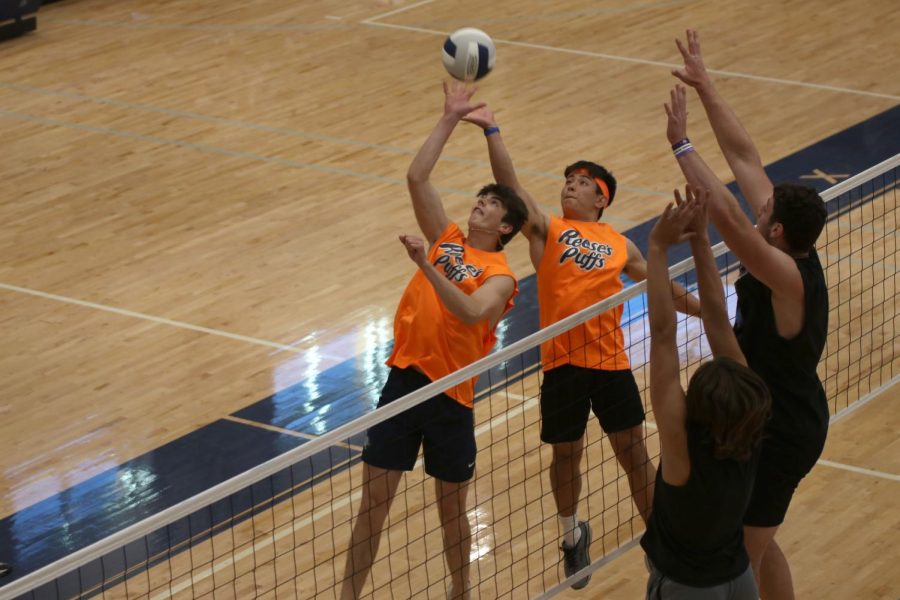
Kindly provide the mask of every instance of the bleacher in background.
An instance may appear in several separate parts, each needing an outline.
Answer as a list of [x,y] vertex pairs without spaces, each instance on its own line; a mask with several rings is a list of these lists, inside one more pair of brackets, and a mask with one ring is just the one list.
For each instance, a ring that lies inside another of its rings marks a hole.
[[37,23],[36,14],[41,5],[41,0],[0,0],[0,41],[19,36],[36,29]]

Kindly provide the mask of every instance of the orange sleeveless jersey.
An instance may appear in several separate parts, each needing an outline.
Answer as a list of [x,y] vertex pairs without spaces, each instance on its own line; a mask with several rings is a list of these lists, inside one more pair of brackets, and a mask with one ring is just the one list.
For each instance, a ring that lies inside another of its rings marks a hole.
[[[465,324],[447,309],[422,271],[418,270],[403,293],[394,320],[394,349],[386,364],[400,368],[415,367],[433,381],[449,374],[487,355],[496,343],[495,331],[487,320],[471,325]],[[509,276],[516,282],[503,253],[483,251],[466,245],[463,233],[456,224],[451,223],[429,250],[429,260],[433,265],[466,294],[471,295],[492,276]],[[444,392],[468,408],[473,408],[475,377]],[[508,300],[503,314],[512,307],[518,288],[518,284]]]
[[[627,261],[627,239],[606,223],[562,219],[554,216],[550,220],[543,257],[537,271],[538,292],[541,329],[604,299],[624,288],[620,276]],[[629,368],[620,321],[624,306],[620,305],[542,344],[541,351],[544,371],[567,364],[601,370],[620,370]]]

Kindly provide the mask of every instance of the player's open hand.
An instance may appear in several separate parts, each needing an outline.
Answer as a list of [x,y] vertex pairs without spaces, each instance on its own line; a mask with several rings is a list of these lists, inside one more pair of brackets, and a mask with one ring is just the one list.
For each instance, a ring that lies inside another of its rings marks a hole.
[[694,219],[699,208],[699,203],[693,194],[686,191],[687,199],[683,199],[678,189],[674,190],[675,202],[668,204],[654,226],[650,235],[650,243],[665,248],[690,239],[696,234],[689,227]]
[[[709,198],[711,193],[709,189],[698,189],[686,184],[685,189],[685,193],[687,200],[696,203],[696,208],[693,218],[686,227],[687,232],[693,233],[693,240],[702,239],[708,240],[708,224],[707,207]],[[681,198],[676,189],[676,203]]]
[[484,129],[491,127],[496,127],[497,125],[494,115],[490,109],[485,105],[472,111],[463,117],[462,120],[472,123]]
[[445,104],[444,111],[445,115],[450,115],[460,119],[477,109],[484,107],[487,103],[472,103],[471,99],[477,89],[476,87],[467,85],[463,82],[454,80],[452,81],[444,81],[443,86],[445,97]]
[[687,138],[687,124],[686,89],[680,85],[676,85],[670,92],[670,103],[665,103],[664,106],[667,117],[667,127],[666,134],[670,144],[673,144]]
[[696,30],[688,29],[686,32],[686,44],[676,37],[676,45],[683,58],[684,64],[684,68],[672,70],[672,74],[687,85],[696,88],[704,86],[710,83],[709,75],[703,62],[700,46],[699,35]]

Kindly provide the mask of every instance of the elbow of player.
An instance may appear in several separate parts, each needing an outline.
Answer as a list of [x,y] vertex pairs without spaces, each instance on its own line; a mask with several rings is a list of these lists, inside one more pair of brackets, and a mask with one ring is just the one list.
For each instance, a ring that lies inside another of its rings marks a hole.
[[460,320],[467,325],[475,325],[486,319],[486,317],[482,315],[467,311],[462,315],[460,316]]
[[696,299],[696,301],[690,302],[685,313],[694,317],[701,318],[703,310],[699,299]]
[[417,184],[421,184],[427,182],[429,178],[427,173],[418,169],[414,168],[414,166],[410,166],[406,176],[408,186],[412,186]]
[[466,325],[474,325],[479,323],[487,318],[487,315],[477,307],[465,305],[454,311],[456,317]]

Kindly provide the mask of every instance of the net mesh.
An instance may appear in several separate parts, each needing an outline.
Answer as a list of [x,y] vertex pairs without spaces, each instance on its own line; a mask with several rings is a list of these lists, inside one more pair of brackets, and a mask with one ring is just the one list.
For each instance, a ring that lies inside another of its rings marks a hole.
[[[542,378],[537,349],[542,341],[578,327],[610,307],[622,304],[625,348],[648,415],[642,442],[655,463],[659,445],[647,396],[649,345],[643,285],[632,286],[610,299],[509,346],[459,372],[426,387],[178,505],[0,588],[0,598],[310,598],[338,598],[351,532],[362,494],[363,480],[360,457],[366,429],[474,375],[481,375],[474,411],[478,469],[469,489],[465,516],[471,528],[470,579],[476,597],[546,597],[568,587],[560,560],[560,531],[548,474],[552,457],[550,446],[540,442],[539,392]],[[896,181],[900,155],[825,193],[831,215],[818,244],[829,287],[831,313],[826,349],[819,369],[834,416],[845,412],[892,382],[900,369],[897,341],[897,200]],[[449,584],[435,481],[424,473],[421,459],[401,479],[363,595],[378,598],[445,598]],[[628,474],[593,418],[586,432],[578,515],[593,526],[593,570],[640,536],[644,526],[632,497]],[[708,352],[699,319],[678,315],[678,339],[684,385]],[[737,260],[721,245],[717,251],[733,316]],[[690,259],[671,268],[672,279],[693,290]],[[377,393],[383,380],[360,393]]]

